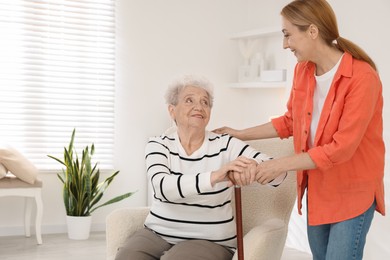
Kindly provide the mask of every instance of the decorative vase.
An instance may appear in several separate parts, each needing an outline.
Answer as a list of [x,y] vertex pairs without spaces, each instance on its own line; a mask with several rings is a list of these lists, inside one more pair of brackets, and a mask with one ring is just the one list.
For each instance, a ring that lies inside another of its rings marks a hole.
[[92,216],[66,216],[67,222],[68,233],[68,237],[69,239],[80,240],[84,240],[88,239],[90,234]]

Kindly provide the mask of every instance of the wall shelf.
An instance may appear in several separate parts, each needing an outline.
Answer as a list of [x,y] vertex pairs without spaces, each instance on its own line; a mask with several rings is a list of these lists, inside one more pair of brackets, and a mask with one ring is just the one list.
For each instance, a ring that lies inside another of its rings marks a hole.
[[261,37],[273,36],[282,35],[281,30],[279,27],[271,27],[269,28],[260,29],[250,30],[246,31],[235,34],[231,36],[232,41],[233,40],[248,39],[263,38]]
[[284,76],[275,80],[285,80],[283,81],[275,81],[269,80],[261,81],[262,75],[261,71],[270,71],[285,70],[286,66],[285,55],[282,49],[282,33],[280,27],[269,27],[252,30],[242,31],[231,36],[231,40],[237,41],[239,51],[242,55],[243,59],[245,65],[237,65],[238,73],[237,82],[231,83],[228,86],[232,88],[263,88],[268,89],[285,88],[287,85],[286,79],[287,71],[285,71]]
[[270,89],[285,88],[287,84],[287,82],[285,81],[267,82],[263,82],[259,81],[260,82],[240,82],[230,83],[228,86],[231,88],[261,88]]

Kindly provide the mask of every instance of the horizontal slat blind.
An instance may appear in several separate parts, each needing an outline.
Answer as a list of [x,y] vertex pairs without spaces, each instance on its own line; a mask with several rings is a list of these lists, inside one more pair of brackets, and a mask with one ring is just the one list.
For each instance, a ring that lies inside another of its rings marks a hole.
[[58,163],[47,157],[48,154],[62,158],[63,149],[69,142],[72,130],[76,128],[75,145],[79,153],[86,145],[95,144],[96,152],[93,160],[99,163],[101,169],[113,169],[114,119],[115,51],[115,31],[114,0],[0,0],[0,142],[8,144],[18,149],[41,170],[51,170],[61,168]]

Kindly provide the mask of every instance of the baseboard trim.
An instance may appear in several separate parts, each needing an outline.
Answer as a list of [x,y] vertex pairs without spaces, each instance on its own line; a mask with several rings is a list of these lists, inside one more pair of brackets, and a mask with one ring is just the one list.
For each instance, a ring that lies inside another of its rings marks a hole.
[[[24,226],[16,226],[10,227],[6,226],[8,227],[0,227],[0,237],[9,236],[20,236],[25,235],[24,228]],[[62,225],[43,225],[42,228],[41,233],[44,234],[51,234],[66,233],[67,229],[66,224]],[[93,223],[91,227],[91,232],[98,232],[105,231],[105,223]],[[31,225],[31,234],[35,236],[35,227]]]

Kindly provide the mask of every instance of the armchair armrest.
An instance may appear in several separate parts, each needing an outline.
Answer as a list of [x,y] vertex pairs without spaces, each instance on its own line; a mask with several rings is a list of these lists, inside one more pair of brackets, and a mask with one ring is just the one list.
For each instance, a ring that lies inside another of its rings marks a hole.
[[[288,227],[282,220],[278,219],[271,219],[266,222],[251,229],[244,237],[244,256],[245,260],[260,260],[279,259],[281,258],[287,235]],[[233,257],[233,260],[237,260],[237,251]]]
[[136,231],[142,228],[147,215],[149,212],[149,207],[140,207],[138,208],[127,208],[119,209],[115,210],[108,215],[106,219],[106,230],[107,252],[107,259],[109,260],[114,259],[117,251],[119,247],[123,244],[127,237],[134,233]]

